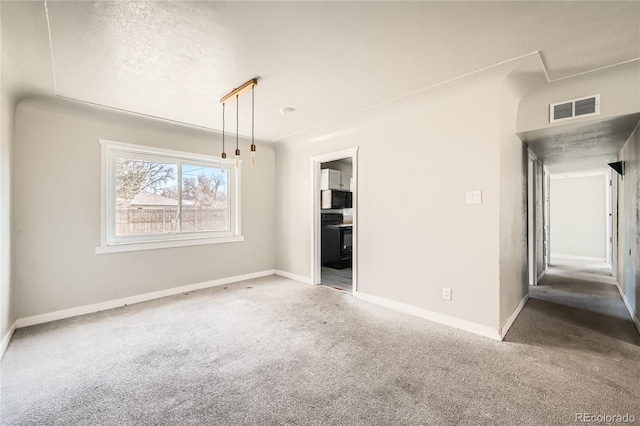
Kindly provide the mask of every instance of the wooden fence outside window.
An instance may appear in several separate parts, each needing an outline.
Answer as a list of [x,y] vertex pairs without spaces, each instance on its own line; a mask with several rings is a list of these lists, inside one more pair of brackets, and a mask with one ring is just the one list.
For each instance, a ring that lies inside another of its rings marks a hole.
[[[151,234],[174,233],[178,232],[178,209],[173,207],[165,208],[132,208],[116,209],[116,235]],[[182,232],[201,232],[225,230],[229,229],[228,211],[227,207],[207,208],[198,208],[188,207],[182,209]]]

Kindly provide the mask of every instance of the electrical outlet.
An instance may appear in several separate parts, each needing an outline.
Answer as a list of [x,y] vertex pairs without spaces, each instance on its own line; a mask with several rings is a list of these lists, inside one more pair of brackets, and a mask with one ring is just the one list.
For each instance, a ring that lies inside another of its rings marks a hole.
[[466,203],[469,204],[481,204],[482,202],[482,192],[480,191],[471,191],[466,193]]
[[452,299],[452,290],[449,288],[443,287],[442,290],[442,297],[444,300],[451,301]]

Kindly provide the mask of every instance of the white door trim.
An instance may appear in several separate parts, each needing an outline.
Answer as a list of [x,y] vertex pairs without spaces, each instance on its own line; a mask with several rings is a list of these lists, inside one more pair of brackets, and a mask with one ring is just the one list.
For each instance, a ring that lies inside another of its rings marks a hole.
[[353,243],[352,264],[352,278],[353,282],[352,291],[355,296],[357,289],[358,229],[358,153],[359,147],[354,147],[348,149],[316,156],[310,158],[311,165],[312,185],[311,191],[312,201],[312,214],[313,220],[312,225],[311,246],[311,284],[316,285],[320,284],[321,276],[321,231],[320,208],[320,198],[319,194],[320,186],[320,167],[322,163],[348,158],[352,158],[353,174],[353,182],[352,195],[353,203],[352,207],[353,211],[353,222],[352,239]]
[[537,216],[536,177],[537,159],[533,153],[529,148],[528,152],[527,171],[527,217],[528,265],[528,281],[529,285],[537,285],[538,281],[537,277],[538,273],[537,268]]
[[612,197],[611,176],[610,171],[604,172],[605,188],[605,203],[606,209],[605,213],[606,245],[606,262],[612,270]]
[[611,241],[611,272],[613,277],[617,278],[618,248],[618,178],[613,174],[610,175],[611,181],[610,191],[611,199]]
[[546,274],[550,265],[550,260],[551,244],[550,240],[551,234],[550,230],[551,226],[550,211],[550,175],[547,167],[543,165],[543,247],[544,253],[543,255],[544,263],[543,267]]

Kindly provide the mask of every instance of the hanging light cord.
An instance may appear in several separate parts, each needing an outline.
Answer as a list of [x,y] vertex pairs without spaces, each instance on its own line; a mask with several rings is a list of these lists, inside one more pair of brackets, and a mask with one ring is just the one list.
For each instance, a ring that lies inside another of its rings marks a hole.
[[255,166],[256,160],[255,131],[255,87],[257,84],[257,77],[248,81],[241,86],[232,90],[231,92],[221,98],[219,102],[223,104],[222,131],[222,139],[223,151],[221,157],[224,165],[224,161],[227,157],[225,150],[226,148],[226,102],[230,100],[234,95],[236,99],[236,132],[235,165],[237,169],[240,165],[241,161],[240,157],[239,138],[239,96],[251,90],[251,142],[250,149],[251,167]]
[[236,155],[239,148],[239,122],[239,97],[240,96],[236,95]]
[[225,151],[225,103],[223,103],[223,108],[222,127],[222,142],[223,148],[222,152],[224,155]]

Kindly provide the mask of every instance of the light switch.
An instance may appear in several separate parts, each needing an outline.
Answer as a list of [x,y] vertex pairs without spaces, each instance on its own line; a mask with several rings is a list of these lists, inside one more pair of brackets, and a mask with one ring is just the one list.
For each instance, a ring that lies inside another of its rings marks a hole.
[[469,204],[481,204],[482,202],[482,192],[480,191],[471,191],[466,193],[466,203]]

